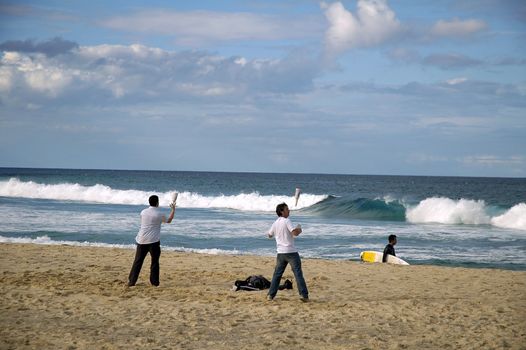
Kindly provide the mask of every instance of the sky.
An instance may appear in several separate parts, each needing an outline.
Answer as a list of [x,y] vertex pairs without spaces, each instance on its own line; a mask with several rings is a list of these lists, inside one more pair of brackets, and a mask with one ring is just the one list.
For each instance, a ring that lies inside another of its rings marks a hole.
[[306,0],[142,1],[131,0],[99,1],[0,1],[0,167],[70,168],[398,175],[526,177],[526,0],[391,0],[315,1]]

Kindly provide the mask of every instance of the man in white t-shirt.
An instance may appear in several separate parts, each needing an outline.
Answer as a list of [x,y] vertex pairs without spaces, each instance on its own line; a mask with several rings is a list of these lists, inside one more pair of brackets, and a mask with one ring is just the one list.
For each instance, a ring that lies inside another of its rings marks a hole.
[[136,238],[137,248],[135,258],[129,276],[128,286],[134,286],[138,279],[146,255],[150,253],[151,258],[150,281],[152,285],[159,286],[159,260],[161,252],[160,245],[160,232],[162,223],[171,223],[175,213],[175,203],[171,203],[171,211],[168,218],[159,210],[159,198],[155,194],[149,197],[150,207],[141,211],[141,226]]
[[301,265],[301,260],[298,252],[294,244],[295,237],[302,233],[301,225],[294,227],[289,217],[290,213],[286,203],[281,203],[276,207],[276,211],[278,218],[273,224],[268,233],[269,238],[275,237],[277,248],[277,256],[275,269],[267,297],[268,300],[273,300],[277,293],[281,278],[289,262],[295,277],[298,288],[300,299],[305,302],[309,300],[307,287],[303,275]]

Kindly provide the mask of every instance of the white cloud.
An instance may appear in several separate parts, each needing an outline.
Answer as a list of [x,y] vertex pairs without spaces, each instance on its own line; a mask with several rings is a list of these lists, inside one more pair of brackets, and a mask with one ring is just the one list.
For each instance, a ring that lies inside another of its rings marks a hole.
[[159,35],[173,36],[178,43],[193,46],[212,41],[249,40],[274,40],[296,38],[302,38],[316,33],[318,25],[316,21],[309,18],[286,18],[269,15],[240,12],[190,11],[184,12],[161,10],[150,10],[138,12],[134,14],[110,18],[100,22],[104,26],[113,29]]
[[29,86],[33,89],[48,94],[53,97],[58,95],[63,89],[71,83],[72,79],[68,72],[64,72],[59,69],[55,68],[49,69],[36,69],[32,71],[27,73],[25,78]]
[[132,58],[139,59],[161,59],[168,56],[168,52],[161,49],[144,46],[145,45],[133,44],[128,46],[122,45],[115,45],[103,44],[105,45],[89,46],[82,46],[80,50],[75,54],[86,59],[97,59],[107,57],[118,59],[128,59]]
[[407,157],[406,162],[413,164],[430,163],[445,162],[449,161],[448,157],[439,155],[433,155],[421,153],[415,153],[411,154]]
[[7,67],[3,66],[0,66],[0,92],[2,92],[6,93],[10,91],[12,87],[13,83],[13,74],[11,70]]
[[61,93],[72,81],[72,72],[66,69],[49,64],[49,58],[42,54],[35,54],[33,58],[16,52],[5,52],[1,60],[2,68],[0,71],[0,90],[6,93],[10,92],[17,83],[33,91],[45,94],[51,97],[55,97]]
[[247,60],[244,58],[242,57],[237,59],[234,61],[237,65],[238,64],[242,66],[245,66],[247,64]]
[[67,54],[51,57],[38,53],[5,52],[1,58],[0,65],[0,97],[5,101],[14,101],[39,104],[41,99],[49,99],[62,98],[63,103],[78,103],[82,101],[102,103],[106,101],[128,99],[132,101],[157,101],[165,99],[200,98],[224,98],[241,100],[248,96],[272,93],[295,93],[312,88],[312,81],[319,71],[313,59],[302,53],[292,54],[282,59],[262,59],[250,60],[240,57],[227,57],[194,51],[173,52],[139,45],[102,45],[98,46],[81,46]]
[[494,119],[490,118],[474,117],[457,117],[453,116],[443,117],[431,117],[428,116],[416,119],[412,124],[418,127],[428,128],[431,127],[439,127],[462,128],[479,127],[488,126],[494,123]]
[[326,42],[327,50],[332,54],[337,54],[353,48],[374,46],[382,43],[392,38],[399,33],[402,29],[401,25],[395,14],[389,7],[386,0],[358,0],[356,15],[346,9],[341,2],[336,2],[329,5],[322,3],[322,8],[325,8],[325,13],[326,17],[329,22],[329,27],[326,33]]
[[467,81],[468,79],[464,77],[459,77],[451,79],[450,79],[445,82],[450,85],[455,85],[463,83]]
[[454,19],[450,21],[440,20],[432,27],[431,32],[432,35],[440,37],[450,37],[467,36],[481,31],[487,28],[487,24],[483,21],[474,19],[464,20]]
[[222,115],[220,116],[206,116],[203,121],[203,125],[204,124],[214,127],[226,127],[228,128],[234,125],[238,126],[243,125],[251,125],[256,120],[253,117],[244,115],[238,115],[234,116],[230,115]]
[[217,96],[228,95],[232,94],[236,92],[236,88],[233,86],[228,86],[226,85],[222,86],[218,84],[214,86],[193,84],[191,83],[184,83],[177,86],[178,90],[190,95],[199,96]]
[[458,159],[462,163],[472,165],[491,166],[522,166],[526,165],[526,156],[517,155],[505,157],[503,157],[492,155],[475,155],[473,156],[468,156]]

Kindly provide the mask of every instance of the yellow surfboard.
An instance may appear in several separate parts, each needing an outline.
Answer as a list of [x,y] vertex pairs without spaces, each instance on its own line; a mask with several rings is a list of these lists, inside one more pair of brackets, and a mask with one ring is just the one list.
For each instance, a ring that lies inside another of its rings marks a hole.
[[[372,251],[363,251],[360,253],[360,257],[363,262],[372,262],[370,263],[378,262],[382,263],[383,254],[382,252]],[[404,265],[410,265],[405,261],[395,256],[391,255],[388,254],[387,259],[387,263],[393,264]]]

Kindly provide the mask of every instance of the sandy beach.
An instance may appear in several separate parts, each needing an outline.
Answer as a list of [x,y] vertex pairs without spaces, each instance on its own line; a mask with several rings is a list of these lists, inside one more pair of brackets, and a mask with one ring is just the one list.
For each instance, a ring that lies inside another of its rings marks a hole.
[[273,302],[266,301],[264,292],[235,292],[230,289],[234,281],[257,273],[271,279],[274,265],[274,257],[204,255],[163,251],[161,258],[161,286],[152,288],[149,283],[149,256],[146,260],[137,287],[125,287],[134,250],[22,244],[0,244],[1,288],[0,349],[98,349],[141,348],[164,349],[264,349],[281,347],[293,349],[526,349],[526,271],[454,268],[427,266],[400,266],[343,261],[303,259],[303,269],[310,292],[311,301],[304,304],[299,299],[290,267],[283,277],[293,280],[294,290],[280,291]]

